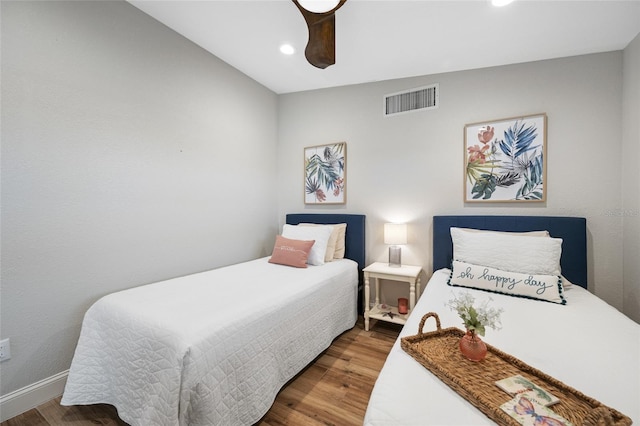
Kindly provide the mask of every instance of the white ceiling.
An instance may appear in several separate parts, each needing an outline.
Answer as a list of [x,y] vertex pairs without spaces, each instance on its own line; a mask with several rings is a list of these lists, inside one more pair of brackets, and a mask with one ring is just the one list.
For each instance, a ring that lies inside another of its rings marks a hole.
[[[501,8],[492,7],[489,0],[412,0],[350,0],[336,12],[336,64],[323,70],[311,66],[303,56],[308,36],[305,21],[291,0],[128,0],[135,6],[278,94],[406,77],[424,75],[624,49],[640,31],[640,0],[615,1],[611,0],[588,1],[520,0]],[[279,46],[286,41],[297,49],[295,56],[286,56],[280,53]]]

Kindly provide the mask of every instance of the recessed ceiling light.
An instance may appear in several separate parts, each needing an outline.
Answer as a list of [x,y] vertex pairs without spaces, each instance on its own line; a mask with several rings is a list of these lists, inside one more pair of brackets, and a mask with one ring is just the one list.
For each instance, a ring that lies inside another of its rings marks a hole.
[[509,4],[515,0],[491,0],[492,5],[497,7],[501,7]]
[[293,55],[295,52],[295,50],[293,46],[289,44],[282,44],[280,47],[280,52],[286,55]]

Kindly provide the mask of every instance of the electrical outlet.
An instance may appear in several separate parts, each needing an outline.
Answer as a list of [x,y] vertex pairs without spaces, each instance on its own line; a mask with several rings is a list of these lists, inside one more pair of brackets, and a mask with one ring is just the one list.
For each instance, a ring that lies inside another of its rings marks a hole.
[[7,360],[11,358],[10,345],[10,339],[8,338],[0,341],[0,362]]

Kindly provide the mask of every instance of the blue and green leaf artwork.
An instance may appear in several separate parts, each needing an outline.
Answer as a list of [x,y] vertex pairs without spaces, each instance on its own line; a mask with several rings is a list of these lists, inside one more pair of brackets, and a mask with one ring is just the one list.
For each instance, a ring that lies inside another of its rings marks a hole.
[[341,143],[305,148],[305,203],[310,204],[318,204],[345,203],[345,171],[346,143]]
[[465,129],[466,143],[466,164],[465,201],[545,201],[545,137],[546,115],[537,115],[485,124],[468,125]]

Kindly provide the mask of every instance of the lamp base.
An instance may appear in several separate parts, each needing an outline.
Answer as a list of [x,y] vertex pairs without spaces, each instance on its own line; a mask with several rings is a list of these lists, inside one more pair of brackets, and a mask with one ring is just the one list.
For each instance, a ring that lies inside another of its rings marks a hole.
[[389,248],[389,266],[392,267],[401,267],[401,248],[397,246],[392,246],[390,247]]

